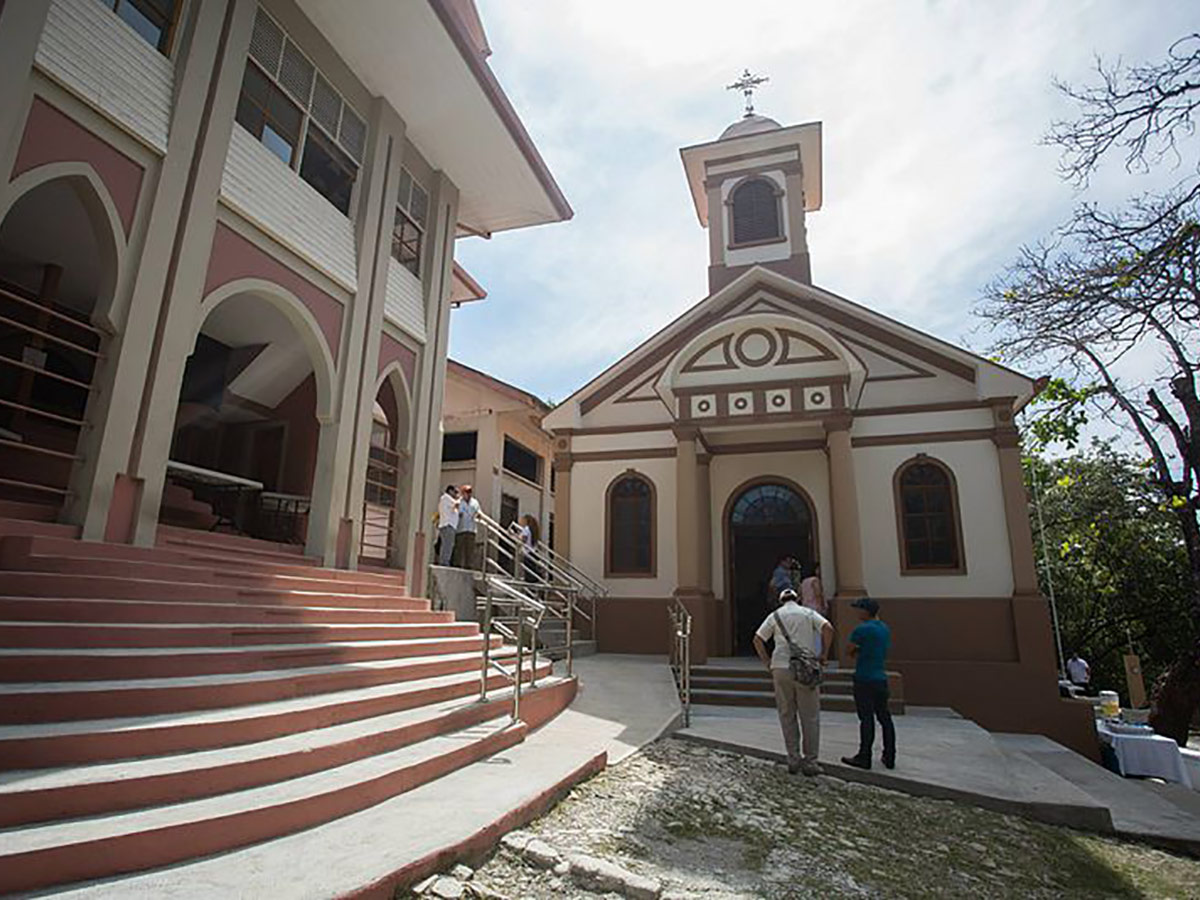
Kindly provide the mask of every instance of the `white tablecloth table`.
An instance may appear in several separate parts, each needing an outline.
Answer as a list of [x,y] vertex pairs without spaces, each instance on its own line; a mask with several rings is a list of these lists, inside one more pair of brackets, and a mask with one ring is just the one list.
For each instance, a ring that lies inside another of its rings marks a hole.
[[1149,732],[1145,734],[1129,734],[1113,731],[1105,722],[1097,722],[1097,731],[1099,739],[1113,748],[1122,776],[1156,777],[1191,787],[1190,778],[1176,742],[1169,738]]

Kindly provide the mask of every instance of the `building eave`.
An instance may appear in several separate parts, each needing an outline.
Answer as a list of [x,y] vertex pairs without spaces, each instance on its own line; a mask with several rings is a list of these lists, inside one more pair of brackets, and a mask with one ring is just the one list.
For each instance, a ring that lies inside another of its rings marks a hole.
[[469,0],[356,0],[352,5],[328,0],[297,0],[299,6],[370,93],[382,98],[399,113],[406,126],[406,137],[434,169],[442,170],[459,191],[459,221],[467,231],[482,235],[571,219],[572,210],[491,69],[480,44],[480,29],[471,26]]

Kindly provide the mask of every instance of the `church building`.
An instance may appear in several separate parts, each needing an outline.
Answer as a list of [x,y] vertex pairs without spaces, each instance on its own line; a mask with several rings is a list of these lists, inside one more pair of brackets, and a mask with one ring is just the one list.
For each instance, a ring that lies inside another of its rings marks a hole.
[[544,422],[555,435],[557,549],[605,584],[611,593],[598,617],[600,649],[662,654],[667,648],[667,604],[677,597],[694,613],[693,658],[748,655],[753,631],[767,613],[767,580],[782,555],[818,565],[832,607],[842,664],[849,663],[846,639],[855,617],[848,603],[865,594],[878,599],[894,634],[890,666],[901,672],[907,703],[950,707],[992,729],[1041,732],[1078,747],[1090,742],[1091,710],[1059,700],[1049,608],[1037,585],[1015,415],[1037,392],[1033,380],[812,283],[806,217],[822,206],[822,125],[818,122],[787,126],[749,111],[716,139],[680,151],[698,219],[709,235],[709,295],[570,396]]

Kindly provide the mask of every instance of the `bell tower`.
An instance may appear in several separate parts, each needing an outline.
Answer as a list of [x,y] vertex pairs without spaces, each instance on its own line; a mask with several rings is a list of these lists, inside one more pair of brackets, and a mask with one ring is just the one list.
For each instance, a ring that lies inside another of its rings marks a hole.
[[728,88],[742,91],[747,100],[743,117],[725,129],[717,140],[683,148],[681,154],[697,214],[710,237],[709,291],[714,293],[751,266],[758,264],[804,283],[812,282],[805,221],[806,214],[821,207],[821,122],[785,126],[753,111],[753,90],[767,79],[746,72]]

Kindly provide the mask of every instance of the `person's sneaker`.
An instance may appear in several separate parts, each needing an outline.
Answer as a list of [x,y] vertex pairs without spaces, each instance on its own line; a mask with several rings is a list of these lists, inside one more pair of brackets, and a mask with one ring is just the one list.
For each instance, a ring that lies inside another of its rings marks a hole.
[[871,770],[871,763],[869,759],[864,759],[857,756],[848,756],[841,759],[842,763],[849,766],[865,770]]
[[788,762],[788,771],[790,775],[796,775],[802,771],[802,762]]
[[814,760],[805,760],[800,763],[800,771],[804,776],[813,777],[823,774],[823,770],[818,762]]
[[884,756],[886,757],[882,757],[882,762],[885,768],[890,770],[894,770],[896,765],[894,757],[888,757]]

